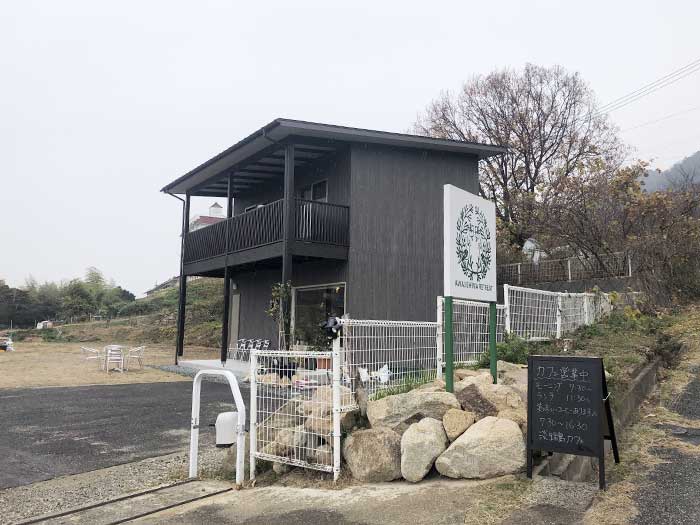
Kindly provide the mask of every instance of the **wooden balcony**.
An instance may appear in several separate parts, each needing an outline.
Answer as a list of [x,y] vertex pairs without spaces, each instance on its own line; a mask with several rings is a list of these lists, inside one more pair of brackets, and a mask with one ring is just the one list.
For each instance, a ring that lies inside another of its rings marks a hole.
[[[184,263],[188,274],[212,271],[227,266],[234,266],[281,257],[284,232],[283,210],[284,200],[280,199],[269,204],[201,229],[185,234]],[[293,255],[324,258],[346,259],[349,240],[349,206],[295,199],[295,241],[292,250]]]

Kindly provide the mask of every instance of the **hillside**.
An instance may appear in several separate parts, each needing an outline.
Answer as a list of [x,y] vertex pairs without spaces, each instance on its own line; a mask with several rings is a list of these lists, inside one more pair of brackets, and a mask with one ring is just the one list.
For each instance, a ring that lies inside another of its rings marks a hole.
[[648,176],[644,179],[645,189],[650,192],[655,191],[669,189],[672,185],[680,183],[688,179],[695,183],[700,183],[700,151],[698,151],[688,157],[677,163],[667,170],[659,172],[654,170],[648,170]]
[[[63,325],[51,330],[18,330],[15,336],[17,340],[30,339],[39,339],[49,341],[67,341],[86,342],[93,341],[144,344],[149,343],[174,344],[176,336],[176,325],[178,298],[178,288],[170,288],[156,293],[150,297],[136,300],[123,309],[119,318],[108,321],[98,321]],[[221,279],[202,278],[188,283],[185,343],[189,345],[217,347],[220,345],[221,321],[223,310],[223,284]]]

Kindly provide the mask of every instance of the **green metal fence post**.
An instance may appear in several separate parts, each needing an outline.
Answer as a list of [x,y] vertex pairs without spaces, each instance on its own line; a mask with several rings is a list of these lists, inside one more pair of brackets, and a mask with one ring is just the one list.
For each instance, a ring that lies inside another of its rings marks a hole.
[[445,369],[445,376],[446,392],[454,392],[454,371],[453,330],[453,297],[447,295],[444,299],[444,328],[445,332],[444,341]]
[[489,342],[490,364],[490,368],[493,379],[493,383],[497,385],[497,360],[496,341],[497,319],[497,306],[496,302],[489,302]]

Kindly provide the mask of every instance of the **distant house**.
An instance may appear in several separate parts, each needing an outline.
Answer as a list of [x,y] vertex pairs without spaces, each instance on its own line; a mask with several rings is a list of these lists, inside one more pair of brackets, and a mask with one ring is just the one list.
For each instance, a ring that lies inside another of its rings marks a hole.
[[41,330],[42,329],[48,329],[53,328],[54,324],[52,321],[45,320],[45,321],[38,322],[36,328],[37,329]]
[[222,206],[221,207],[216,201],[209,209],[209,215],[197,215],[189,222],[189,231],[195,231],[222,221],[225,219]]

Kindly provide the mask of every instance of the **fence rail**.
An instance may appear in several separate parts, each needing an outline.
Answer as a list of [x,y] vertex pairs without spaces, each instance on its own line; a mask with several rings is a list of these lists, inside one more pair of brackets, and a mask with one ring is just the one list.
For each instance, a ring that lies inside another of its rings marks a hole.
[[587,279],[615,277],[632,277],[631,257],[624,253],[615,253],[609,255],[585,258],[575,257],[560,259],[543,259],[538,262],[507,264],[497,266],[497,281],[502,284],[519,285],[564,281],[573,281]]
[[[340,471],[340,438],[342,430],[351,428],[355,411],[368,401],[386,395],[406,392],[443,374],[444,298],[437,298],[437,322],[424,322],[340,319],[341,331],[330,352],[312,352],[265,350],[251,350],[250,462],[252,479],[258,459],[334,473],[336,480]],[[550,292],[505,285],[505,303],[497,308],[497,340],[501,341],[510,333],[531,340],[558,338],[579,327],[597,321],[613,308],[607,294],[574,294]],[[473,365],[488,348],[488,304],[453,299],[454,362]]]

